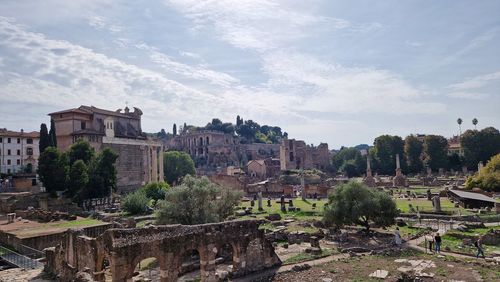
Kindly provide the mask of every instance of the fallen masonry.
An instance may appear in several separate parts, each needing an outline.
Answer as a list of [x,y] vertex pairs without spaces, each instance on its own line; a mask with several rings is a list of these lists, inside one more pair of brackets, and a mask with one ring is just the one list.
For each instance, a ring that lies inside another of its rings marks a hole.
[[216,256],[218,252],[224,245],[228,244],[232,247],[233,261],[233,277],[241,276],[275,266],[280,265],[281,261],[276,254],[272,245],[265,237],[263,231],[258,229],[261,222],[257,220],[248,220],[188,226],[182,225],[169,225],[144,228],[118,229],[109,229],[97,238],[86,237],[81,230],[68,230],[62,243],[56,247],[46,249],[46,271],[56,276],[61,281],[72,281],[79,273],[86,272],[91,274],[96,281],[104,281],[105,264],[109,264],[113,281],[132,281],[136,265],[145,258],[155,257],[159,262],[161,282],[176,281],[181,268],[183,255],[195,250],[199,252],[200,262],[201,281],[218,281],[216,273]]

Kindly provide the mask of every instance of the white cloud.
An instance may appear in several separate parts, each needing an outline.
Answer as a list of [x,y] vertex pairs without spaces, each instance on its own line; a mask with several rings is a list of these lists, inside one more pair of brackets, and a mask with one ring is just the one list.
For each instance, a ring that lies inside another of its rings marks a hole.
[[120,25],[113,23],[109,23],[111,22],[107,19],[103,17],[97,15],[93,15],[88,18],[88,24],[98,30],[107,30],[113,33],[117,33],[121,31],[122,31],[122,27]]
[[449,85],[447,88],[455,90],[467,90],[481,88],[492,82],[496,81],[500,81],[500,71],[496,72],[469,78],[461,82]]
[[474,100],[481,100],[486,99],[490,97],[490,95],[485,93],[465,92],[450,92],[452,93],[448,93],[447,96],[453,98],[465,99]]

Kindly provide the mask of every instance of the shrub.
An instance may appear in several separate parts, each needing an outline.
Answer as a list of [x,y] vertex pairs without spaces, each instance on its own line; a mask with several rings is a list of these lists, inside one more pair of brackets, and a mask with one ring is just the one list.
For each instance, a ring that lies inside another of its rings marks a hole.
[[126,196],[125,197],[122,204],[122,209],[126,212],[132,215],[141,214],[147,213],[149,200],[144,191],[138,190],[137,192],[131,193]]

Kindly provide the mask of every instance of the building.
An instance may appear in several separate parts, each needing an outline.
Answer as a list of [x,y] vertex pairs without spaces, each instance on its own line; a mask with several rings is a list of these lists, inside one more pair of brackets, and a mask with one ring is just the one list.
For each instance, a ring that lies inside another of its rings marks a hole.
[[448,154],[449,156],[455,154],[462,156],[464,155],[464,151],[461,145],[460,138],[460,136],[456,135],[458,136],[453,136],[452,138],[448,139]]
[[226,168],[230,166],[240,167],[246,165],[249,160],[263,159],[271,157],[277,157],[279,152],[279,144],[265,144],[259,143],[245,144],[241,144],[239,137],[219,131],[204,130],[198,131],[189,131],[181,134],[167,141],[165,145],[166,150],[172,150],[183,151],[189,154],[194,161],[199,173],[215,171],[219,168]]
[[304,169],[314,169],[325,170],[330,163],[330,154],[327,143],[322,143],[318,146],[306,145],[304,141],[292,139],[283,139],[280,148],[281,170]]
[[32,132],[24,132],[21,128],[20,132],[7,130],[5,127],[0,130],[0,172],[4,174],[13,174],[21,172],[35,173],[38,166],[39,150],[39,132],[34,131]]
[[120,194],[132,191],[145,184],[152,182],[163,181],[163,144],[159,141],[146,137],[141,128],[141,121],[142,111],[135,107],[132,113],[127,106],[123,111],[119,109],[115,111],[101,109],[91,106],[81,106],[77,108],[52,113],[48,114],[54,121],[58,148],[64,151],[79,139],[87,140],[98,152],[106,148],[111,148],[119,155],[116,166],[117,170],[117,187]]
[[459,203],[459,205],[465,208],[483,208],[488,207],[493,208],[498,202],[494,199],[485,195],[478,193],[469,192],[458,190],[448,190],[447,194],[450,199],[453,199],[453,201]]
[[247,163],[246,168],[247,173],[249,176],[263,180],[269,178],[279,176],[280,172],[280,160],[276,158],[266,158],[268,159],[263,159],[251,160]]

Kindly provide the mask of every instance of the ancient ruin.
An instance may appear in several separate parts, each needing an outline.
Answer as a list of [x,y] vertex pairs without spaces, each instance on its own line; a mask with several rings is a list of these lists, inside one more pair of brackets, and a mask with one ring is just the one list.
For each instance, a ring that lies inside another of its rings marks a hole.
[[400,166],[400,163],[399,154],[396,154],[396,174],[394,178],[393,179],[393,186],[396,187],[401,187],[406,186],[406,178],[402,173]]
[[80,230],[69,230],[63,242],[56,247],[46,249],[46,256],[47,260],[46,271],[55,275],[62,281],[71,281],[78,273],[89,272],[96,281],[104,281],[105,263],[109,265],[113,281],[131,281],[136,266],[141,260],[152,257],[156,258],[159,262],[161,282],[176,281],[180,271],[183,256],[194,250],[198,251],[200,260],[201,281],[218,281],[216,270],[216,255],[226,245],[230,245],[232,249],[232,277],[236,277],[275,266],[280,265],[281,261],[276,254],[272,245],[264,236],[263,231],[258,229],[260,221],[254,220],[248,220],[188,226],[180,225],[156,226],[145,228],[117,229],[109,229],[100,236],[96,238],[85,237]]
[[367,155],[367,163],[366,176],[363,181],[366,185],[370,187],[374,187],[376,186],[376,182],[374,177],[372,175],[370,160],[370,157],[368,153]]

